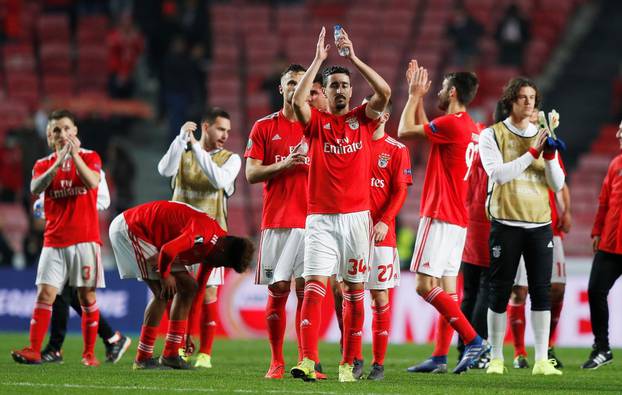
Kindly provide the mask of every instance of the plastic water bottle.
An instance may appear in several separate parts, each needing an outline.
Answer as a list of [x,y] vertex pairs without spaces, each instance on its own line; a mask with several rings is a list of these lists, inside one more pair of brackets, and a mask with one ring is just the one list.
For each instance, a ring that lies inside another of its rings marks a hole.
[[[343,30],[341,25],[337,23],[334,27],[334,38],[337,43],[342,36],[343,38]],[[349,55],[350,51],[349,52],[349,48],[343,48],[339,49],[339,55],[344,57]]]

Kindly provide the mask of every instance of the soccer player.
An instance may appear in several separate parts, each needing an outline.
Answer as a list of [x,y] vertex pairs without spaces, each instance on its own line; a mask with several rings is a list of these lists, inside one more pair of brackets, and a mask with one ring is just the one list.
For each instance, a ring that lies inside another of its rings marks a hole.
[[328,102],[325,94],[323,88],[323,77],[321,73],[318,73],[315,77],[309,94],[308,101],[309,105],[319,110],[324,112],[328,111]]
[[[227,199],[232,196],[235,190],[234,183],[241,166],[241,159],[238,155],[223,148],[231,130],[230,115],[225,111],[214,106],[206,112],[201,121],[201,138],[197,141],[194,136],[197,126],[194,122],[186,122],[181,128],[180,132],[158,164],[158,171],[162,176],[173,177],[173,200],[187,203],[204,211],[217,220],[222,229],[227,230]],[[203,306],[200,310],[200,347],[194,367],[211,368],[211,357],[217,318],[217,287],[224,282],[224,267],[217,267],[212,272],[208,282]]]
[[279,91],[283,97],[283,106],[281,110],[256,121],[251,131],[246,150],[246,178],[250,184],[264,182],[263,210],[259,256],[256,272],[255,284],[268,285],[268,300],[265,312],[271,351],[271,364],[265,378],[282,379],[285,373],[285,366],[283,354],[283,343],[286,325],[285,307],[291,287],[291,279],[294,278],[297,298],[296,327],[300,361],[302,357],[302,349],[300,343],[300,316],[304,293],[303,263],[305,224],[307,208],[307,178],[310,160],[306,155],[306,144],[303,140],[302,126],[296,119],[292,105],[293,94],[306,69],[299,64],[291,64],[282,72]]
[[[609,326],[609,314],[607,297],[610,290],[622,273],[622,233],[620,229],[620,213],[622,189],[622,185],[619,181],[622,173],[622,155],[618,155],[611,162],[603,182],[599,198],[599,205],[591,234],[593,241],[594,259],[590,275],[588,291],[592,329],[594,336],[594,342],[593,349],[587,361],[582,365],[582,369],[595,369],[612,362],[613,356],[610,348],[608,332]],[[620,122],[616,135],[622,149],[622,122]]]
[[521,255],[524,257],[531,299],[531,313],[535,342],[535,362],[532,375],[559,375],[563,374],[547,358],[551,313],[550,287],[553,258],[553,237],[551,225],[551,210],[549,202],[549,189],[558,192],[563,186],[565,177],[558,160],[555,149],[545,144],[549,132],[545,129],[539,130],[530,121],[534,108],[538,107],[540,97],[535,84],[529,79],[518,77],[509,81],[504,89],[501,100],[508,117],[481,132],[479,146],[482,163],[489,177],[489,196],[487,202],[487,212],[491,221],[490,244],[490,276],[489,307],[487,316],[489,339],[492,344],[491,361],[486,373],[493,374],[503,374],[505,370],[503,359],[503,341],[506,331],[506,310]]
[[[42,362],[47,363],[62,362],[63,358],[61,349],[65,339],[69,314],[70,305],[78,315],[82,316],[82,311],[77,293],[77,289],[69,286],[65,286],[61,294],[57,294],[56,298],[53,304],[52,313],[50,323],[50,335],[48,343],[41,353]],[[131,339],[117,331],[114,331],[101,313],[98,325],[98,333],[104,344],[106,351],[106,362],[117,363],[131,344]],[[97,191],[97,208],[99,212],[105,210],[109,207],[110,201],[109,189],[106,182],[104,170],[100,170],[100,180]],[[33,212],[35,217],[45,219],[44,210],[45,193],[43,191],[33,206]]]
[[[447,114],[428,122],[422,101],[431,86],[426,69],[419,67],[416,61],[411,60],[406,74],[408,83],[409,96],[401,117],[398,131],[400,138],[419,136],[428,138],[431,145],[422,194],[421,207],[421,218],[410,270],[416,273],[417,293],[436,308],[443,317],[459,334],[466,345],[465,354],[452,372],[457,373],[466,372],[473,361],[477,360],[486,350],[487,346],[465,317],[457,303],[456,282],[465,241],[468,218],[465,204],[468,178],[477,148],[478,129],[466,111],[466,107],[475,96],[478,86],[477,78],[474,73],[460,72],[446,74],[438,94],[439,106]],[[439,366],[447,364],[447,355],[438,355],[425,362]],[[417,371],[413,365],[408,371]]]
[[[487,195],[488,177],[483,167],[478,152],[474,157],[468,181],[467,196],[466,204],[469,218],[461,268],[463,276],[463,295],[461,305],[461,309],[478,334],[487,339],[487,324],[486,319],[488,303],[489,273],[489,252],[488,243],[490,228],[490,223],[485,212],[485,203]],[[485,352],[471,368],[486,368],[490,359],[489,352]],[[464,352],[464,344],[459,337],[458,342],[458,350],[461,358]],[[439,325],[449,326],[446,320],[440,320]],[[483,129],[483,125],[477,124],[478,128]],[[449,336],[447,342],[451,342],[451,337]]]
[[[556,368],[563,368],[563,364],[557,357],[553,348],[555,333],[563,304],[566,278],[565,257],[562,240],[564,234],[570,230],[571,223],[570,204],[570,193],[568,187],[565,183],[562,190],[557,193],[549,192],[549,201],[551,212],[554,248],[551,281],[551,320],[549,337],[548,360],[555,360]],[[524,343],[525,321],[525,304],[528,291],[528,282],[523,258],[521,257],[507,312],[515,350],[513,364],[513,368],[528,368],[527,354]],[[537,127],[539,109],[535,108],[529,121]],[[561,166],[564,170],[561,155],[557,155]],[[560,210],[562,215],[557,214]]]
[[[390,100],[372,137],[371,188],[371,213],[373,224],[373,250],[371,259],[369,279],[365,284],[371,295],[373,315],[372,322],[372,351],[373,355],[372,368],[367,378],[371,380],[384,380],[384,363],[391,325],[391,308],[388,290],[400,284],[400,261],[396,246],[395,219],[406,199],[408,186],[412,184],[412,172],[408,148],[385,133],[385,127],[392,110],[392,104]],[[368,96],[364,103],[372,97]],[[362,376],[362,357],[361,359],[361,372]],[[353,375],[358,379],[356,371]]]
[[11,354],[17,363],[41,364],[41,346],[49,325],[54,300],[65,284],[78,288],[78,296],[82,310],[82,327],[84,346],[81,363],[87,366],[98,366],[99,362],[94,355],[94,347],[97,334],[99,317],[95,288],[105,287],[103,268],[100,261],[100,244],[99,225],[96,202],[98,185],[100,180],[101,160],[96,152],[81,148],[81,143],[77,136],[77,128],[74,115],[67,110],[57,110],[50,114],[47,127],[48,143],[55,152],[35,163],[30,190],[35,195],[45,192],[45,211],[46,223],[43,248],[38,266],[36,283],[38,287],[36,301],[30,327],[30,346]]
[[356,56],[352,43],[345,33],[336,43],[337,48],[347,53],[346,57],[362,75],[375,92],[367,104],[351,109],[349,105],[352,92],[349,69],[333,65],[324,70],[324,92],[328,100],[329,112],[323,112],[309,106],[307,97],[314,78],[328,54],[329,45],[325,45],[325,28],[322,28],[317,43],[315,57],[296,88],[292,104],[298,120],[304,125],[304,135],[309,141],[309,155],[311,159],[308,187],[308,208],[306,221],[304,263],[305,292],[301,315],[301,330],[303,358],[291,371],[293,376],[305,380],[316,380],[314,365],[317,360],[319,329],[322,301],[325,295],[327,280],[337,265],[339,280],[343,280],[344,302],[344,344],[342,358],[339,368],[339,381],[344,382],[356,381],[352,374],[353,360],[360,353],[364,315],[363,303],[364,287],[368,272],[372,224],[369,211],[371,207],[369,185],[371,153],[371,137],[390,97],[391,91],[388,85],[379,75]]
[[[250,240],[227,235],[217,222],[206,213],[184,203],[165,201],[155,201],[131,208],[117,216],[110,225],[109,234],[121,279],[135,278],[145,282],[155,296],[146,308],[134,369],[152,369],[161,365],[177,369],[189,369],[190,365],[178,354],[185,334],[188,314],[198,287],[205,286],[210,269],[223,266],[230,267],[240,273],[246,270],[250,262],[254,248]],[[172,299],[170,318],[164,351],[158,361],[153,357],[153,348],[161,318],[167,307],[167,301]],[[197,280],[192,277],[185,266],[200,264]]]

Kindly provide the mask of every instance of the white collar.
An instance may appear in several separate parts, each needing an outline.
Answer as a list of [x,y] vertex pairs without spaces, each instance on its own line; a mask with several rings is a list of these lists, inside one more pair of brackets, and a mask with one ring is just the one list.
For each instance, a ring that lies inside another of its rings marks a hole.
[[516,134],[523,137],[532,137],[537,134],[538,130],[537,130],[536,126],[531,123],[530,122],[526,129],[520,129],[513,124],[510,117],[507,117],[503,122],[509,130],[515,134]]

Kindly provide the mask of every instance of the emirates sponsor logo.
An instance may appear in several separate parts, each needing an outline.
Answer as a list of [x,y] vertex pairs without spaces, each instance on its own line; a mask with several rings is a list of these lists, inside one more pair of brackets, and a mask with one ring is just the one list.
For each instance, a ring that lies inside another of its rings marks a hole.
[[[70,197],[75,196],[86,195],[88,192],[85,187],[71,187],[69,188],[57,189],[49,191],[49,196],[53,199],[58,199]],[[62,183],[61,186],[62,188]]]
[[341,145],[334,145],[327,142],[324,143],[324,153],[336,154],[340,155],[353,153],[362,149],[363,147],[363,142],[361,141],[359,142],[355,142],[351,144]]

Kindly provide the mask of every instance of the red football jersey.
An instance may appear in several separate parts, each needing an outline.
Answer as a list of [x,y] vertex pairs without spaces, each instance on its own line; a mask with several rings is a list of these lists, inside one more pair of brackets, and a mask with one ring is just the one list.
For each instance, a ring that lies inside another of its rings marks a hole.
[[431,146],[422,193],[420,216],[425,216],[463,227],[467,227],[468,217],[465,203],[468,177],[477,151],[477,145],[479,134],[478,129],[466,111],[439,117],[424,126],[424,130],[430,142]]
[[[46,220],[44,236],[44,246],[60,248],[85,242],[96,242],[101,244],[97,206],[97,188],[88,189],[78,174],[73,161],[70,157],[65,159],[44,194],[44,211]],[[80,149],[79,155],[90,169],[98,173],[101,169],[101,159],[95,151]],[[33,167],[33,178],[37,178],[47,171],[56,162],[57,154],[53,153],[47,157],[38,160]]]
[[[409,152],[406,146],[386,134],[381,138],[372,142],[371,190],[371,216],[375,225],[382,217],[384,211],[391,201],[391,191],[395,184],[402,183],[408,185],[412,185],[412,173]],[[375,246],[383,246],[396,247],[395,219],[387,224],[389,229],[385,239],[381,242],[375,243]]]
[[[261,229],[276,228],[304,228],[307,214],[307,182],[310,160],[308,156],[306,163],[287,170],[264,182],[263,201],[263,209]],[[263,165],[271,165],[277,162],[284,160],[303,139],[302,125],[298,122],[291,122],[279,111],[255,122],[250,134],[244,157],[261,160]]]
[[155,201],[137,206],[123,212],[129,231],[139,238],[156,247],[160,251],[159,268],[166,267],[161,273],[165,277],[173,260],[186,265],[198,263],[204,260],[219,238],[225,236],[226,232],[220,227],[216,221],[205,213],[185,203],[168,201]]
[[309,139],[311,163],[309,174],[308,214],[326,214],[349,213],[370,210],[370,193],[369,182],[370,178],[371,138],[378,122],[367,117],[365,113],[366,105],[361,105],[344,115],[338,116],[311,108],[312,113],[310,121],[304,129],[305,136]]

